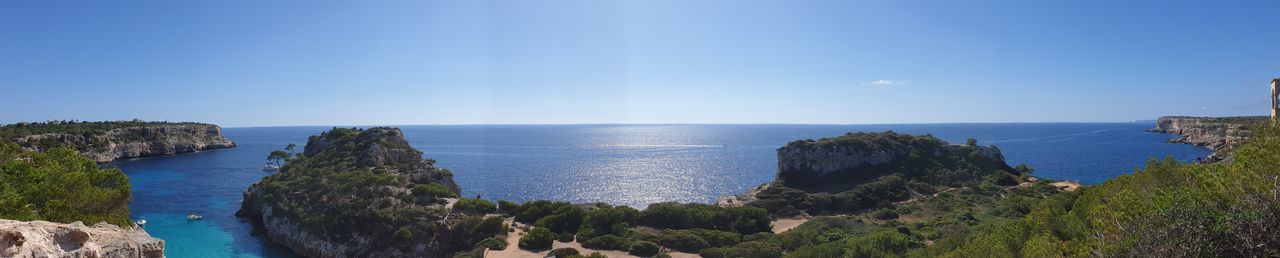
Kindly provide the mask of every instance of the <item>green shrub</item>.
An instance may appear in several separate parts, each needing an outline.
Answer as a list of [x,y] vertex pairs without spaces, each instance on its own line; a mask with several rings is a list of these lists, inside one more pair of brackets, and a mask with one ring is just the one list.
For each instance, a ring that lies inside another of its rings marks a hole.
[[566,232],[573,233],[577,231],[582,223],[584,212],[581,207],[564,202],[555,202],[539,200],[521,205],[515,212],[516,213],[515,220],[536,225],[540,227],[545,227],[556,233],[562,233]]
[[555,235],[545,228],[535,227],[521,237],[518,244],[519,248],[527,250],[543,250],[551,247],[555,239]]
[[573,242],[574,240],[574,234],[566,232],[562,232],[564,233],[558,233],[557,236],[557,241],[562,242]]
[[520,204],[513,202],[505,200],[498,200],[498,211],[504,214],[509,215],[514,215],[515,211],[520,208]]
[[693,204],[660,203],[651,205],[639,214],[641,224],[652,227],[678,229],[702,228],[736,232],[746,234],[761,232],[767,232],[771,230],[770,223],[773,217],[766,211],[757,207],[734,207],[726,208],[713,205]]
[[487,248],[491,250],[504,250],[508,245],[504,238],[496,237],[491,237],[483,240],[476,244],[476,246],[483,247]]
[[881,209],[874,212],[871,216],[876,219],[881,220],[891,220],[899,218],[899,214],[893,210],[889,209]]
[[453,198],[458,196],[446,187],[437,183],[430,183],[428,184],[415,184],[412,189],[412,195],[432,201],[439,198]]
[[650,257],[656,255],[660,251],[660,247],[655,243],[647,241],[634,241],[631,245],[629,254],[642,257]]
[[469,214],[488,214],[493,212],[496,210],[496,206],[492,203],[486,200],[469,198],[462,198],[453,204],[453,210],[465,212]]
[[548,256],[561,257],[566,257],[577,256],[580,254],[579,250],[572,248],[558,248],[549,252]]
[[664,230],[658,241],[659,244],[666,247],[683,252],[696,253],[701,250],[710,247],[706,240],[700,236],[689,231],[677,230]]
[[719,247],[704,249],[699,252],[699,256],[707,258],[766,258],[783,257],[783,250],[776,244],[764,242],[744,242],[732,247]]
[[604,235],[589,239],[581,243],[585,248],[608,250],[617,250],[626,251],[630,249],[633,241],[630,239],[613,235]]
[[4,139],[0,139],[0,218],[29,221],[42,220],[65,223],[82,221],[86,224],[105,222],[125,227],[132,227],[128,205],[131,200],[131,188],[128,178],[117,168],[101,169],[94,161],[84,157],[71,147],[56,147],[43,152],[26,151]]

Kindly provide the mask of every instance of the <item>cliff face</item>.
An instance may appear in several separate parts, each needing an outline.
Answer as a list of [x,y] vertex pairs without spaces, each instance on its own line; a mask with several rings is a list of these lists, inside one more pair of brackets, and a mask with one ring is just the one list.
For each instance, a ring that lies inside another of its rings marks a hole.
[[1207,147],[1214,150],[1213,154],[1203,160],[1205,162],[1215,162],[1231,159],[1231,152],[1235,144],[1240,143],[1247,139],[1251,134],[1248,128],[1250,124],[1267,120],[1265,117],[1238,117],[1220,118],[1168,116],[1157,119],[1155,128],[1148,130],[1152,132],[1178,134],[1179,136],[1170,140],[1168,142],[1189,144]]
[[973,154],[976,162],[1006,167],[1004,158],[999,149],[993,146],[975,146],[947,144],[931,137],[913,137],[889,132],[878,134],[848,134],[844,136],[816,141],[798,141],[787,144],[777,150],[778,160],[777,178],[791,184],[807,185],[833,181],[854,181],[874,178],[890,174],[911,160],[930,159],[956,155],[962,153]]
[[42,221],[34,221],[26,222],[0,219],[0,257],[102,257],[107,258],[164,257],[164,241],[152,237],[144,231],[136,229],[123,229],[107,223],[101,223],[91,226],[86,226],[79,222],[65,224]]
[[[455,195],[460,191],[449,170],[436,168],[433,161],[423,159],[421,152],[409,146],[398,128],[371,128],[366,130],[346,131],[333,130],[321,135],[310,137],[303,153],[307,158],[291,161],[276,175],[266,178],[247,189],[238,216],[248,217],[273,241],[308,257],[443,257],[457,251],[440,242],[449,235],[444,204],[434,197],[426,198],[418,189],[427,185],[438,185]],[[378,210],[373,215],[367,210]]]
[[34,150],[43,150],[58,146],[73,146],[85,156],[100,163],[110,162],[118,159],[181,154],[213,149],[236,147],[235,143],[221,135],[221,128],[215,125],[207,124],[181,123],[183,124],[154,124],[116,128],[97,133],[74,134],[70,133],[46,133],[14,137],[14,141],[26,148]]

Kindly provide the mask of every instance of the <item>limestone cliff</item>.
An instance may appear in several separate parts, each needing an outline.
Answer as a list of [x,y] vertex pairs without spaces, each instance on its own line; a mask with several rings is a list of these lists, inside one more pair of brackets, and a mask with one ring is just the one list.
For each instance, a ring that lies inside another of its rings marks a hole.
[[42,221],[34,221],[26,222],[0,219],[0,257],[32,258],[37,257],[100,257],[107,258],[164,257],[164,241],[152,237],[141,229],[125,229],[103,222],[92,226],[86,226],[79,222],[65,224]]
[[833,181],[848,182],[875,178],[897,172],[901,166],[913,160],[930,159],[964,153],[973,155],[974,159],[970,161],[1006,168],[1004,158],[999,149],[994,146],[973,146],[948,144],[932,137],[916,137],[888,132],[884,133],[852,133],[833,138],[791,142],[777,150],[778,160],[777,178],[789,184],[805,185]]
[[1147,130],[1153,132],[1175,134],[1180,135],[1168,142],[1189,144],[1207,147],[1214,150],[1214,153],[1204,159],[1203,162],[1214,162],[1226,160],[1230,161],[1233,147],[1238,143],[1242,142],[1250,136],[1249,126],[1254,123],[1266,121],[1267,117],[1224,117],[1220,118],[1204,117],[1167,116],[1157,119],[1155,128]]
[[216,125],[195,123],[120,122],[93,122],[95,123],[45,124],[21,124],[9,125],[2,128],[13,141],[28,149],[41,151],[58,146],[71,146],[87,157],[101,163],[109,162],[119,159],[171,155],[214,149],[236,147],[235,143],[221,135],[221,128]]
[[[308,257],[444,257],[459,250],[448,243],[450,237],[444,202],[432,193],[455,196],[460,190],[449,170],[435,167],[433,160],[423,160],[421,152],[409,146],[398,128],[372,128],[365,130],[336,128],[320,135],[310,137],[303,153],[304,158],[289,161],[278,174],[265,178],[247,189],[238,216],[247,217],[271,240]],[[436,191],[426,191],[434,187],[441,189]]]

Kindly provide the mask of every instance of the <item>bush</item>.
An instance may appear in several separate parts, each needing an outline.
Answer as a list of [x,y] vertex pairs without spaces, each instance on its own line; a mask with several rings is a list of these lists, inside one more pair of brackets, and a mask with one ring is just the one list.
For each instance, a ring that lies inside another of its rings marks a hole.
[[660,247],[655,243],[647,241],[636,241],[631,244],[631,250],[629,254],[642,257],[650,257],[656,255],[660,251]]
[[571,248],[559,248],[551,251],[547,256],[564,257],[578,256],[580,253],[577,249]]
[[547,228],[551,231],[557,233],[562,233],[566,232],[573,233],[577,231],[582,223],[584,212],[581,207],[564,202],[553,202],[542,200],[538,200],[520,206],[515,212],[515,220],[521,222],[528,223]]
[[581,243],[585,248],[608,250],[618,250],[625,251],[630,250],[633,241],[627,238],[611,235],[603,235],[601,236],[589,239]]
[[496,208],[493,203],[483,199],[461,198],[453,205],[453,209],[459,211],[470,214],[478,214],[476,215],[488,214],[494,212]]
[[744,242],[732,247],[721,247],[704,249],[699,252],[699,255],[706,258],[771,258],[783,256],[782,249],[776,244],[764,242]]
[[71,147],[56,147],[43,152],[26,151],[4,139],[0,139],[0,218],[19,220],[43,220],[65,223],[80,221],[90,225],[99,222],[106,222],[124,227],[132,227],[128,205],[131,199],[131,187],[125,174],[117,168],[100,169],[94,161],[84,157]]
[[872,217],[879,220],[891,220],[899,218],[899,214],[893,210],[889,209],[881,209],[871,214]]
[[497,236],[505,236],[508,229],[502,218],[496,217],[490,217],[486,218],[478,217],[466,217],[453,227],[456,237],[452,238],[456,241],[458,246],[471,246],[476,243]]
[[518,244],[519,248],[527,250],[543,250],[551,247],[555,239],[555,235],[545,228],[535,227],[523,236],[520,239]]
[[514,215],[515,211],[520,208],[520,204],[505,200],[499,200],[497,206],[498,204],[498,211],[504,214],[509,215]]
[[602,235],[609,234],[625,236],[626,227],[634,222],[639,216],[639,211],[626,206],[621,206],[617,207],[600,207],[586,212],[583,221],[584,228],[588,227],[593,229],[595,234]]
[[431,183],[429,184],[415,184],[412,188],[412,194],[425,200],[433,201],[440,198],[453,198],[458,196],[446,187],[437,183]]
[[562,242],[573,242],[574,240],[574,234],[565,232],[561,233],[557,233],[557,241]]
[[640,222],[644,225],[659,228],[684,229],[697,228],[711,229],[736,232],[746,234],[761,232],[767,232],[771,230],[770,223],[772,219],[771,215],[763,209],[756,207],[735,207],[725,208],[714,205],[661,203],[652,205],[640,213]]
[[683,252],[696,253],[701,250],[710,247],[710,244],[703,238],[689,231],[677,230],[665,230],[659,238],[659,243],[663,246]]
[[496,237],[487,238],[476,244],[476,246],[483,247],[487,248],[491,250],[503,250],[507,247],[507,243],[504,238]]

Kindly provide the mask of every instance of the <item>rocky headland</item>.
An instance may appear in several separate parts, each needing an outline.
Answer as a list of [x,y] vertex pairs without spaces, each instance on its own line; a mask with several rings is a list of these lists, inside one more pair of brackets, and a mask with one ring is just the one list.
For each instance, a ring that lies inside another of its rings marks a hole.
[[71,146],[85,156],[99,163],[111,162],[118,159],[172,155],[214,149],[236,147],[235,143],[221,135],[221,128],[217,125],[198,123],[178,123],[131,121],[105,122],[68,122],[53,121],[45,123],[19,123],[0,127],[0,135],[10,139],[24,148],[31,150],[40,151],[59,146]]
[[1161,133],[1178,134],[1179,136],[1168,141],[1172,143],[1180,143],[1206,147],[1211,149],[1215,152],[1201,161],[1207,163],[1231,160],[1234,147],[1238,144],[1244,142],[1251,134],[1249,127],[1267,121],[1267,117],[1258,116],[1242,117],[1198,117],[1176,116],[1165,116],[1156,120],[1156,126],[1148,131]]
[[887,132],[883,133],[851,133],[838,137],[815,140],[794,141],[777,150],[778,162],[777,179],[788,185],[802,186],[836,182],[858,181],[872,179],[898,172],[898,168],[914,161],[921,161],[963,154],[971,162],[976,162],[1005,170],[1011,170],[1006,164],[1003,156],[998,148],[993,146],[962,145],[945,143],[932,137],[920,137]]
[[458,214],[450,215],[446,198],[455,198],[460,191],[449,170],[435,167],[433,160],[423,160],[421,152],[409,146],[400,129],[379,127],[361,130],[338,128],[310,137],[300,158],[289,160],[279,173],[265,178],[247,189],[238,215],[253,221],[260,231],[273,241],[308,257],[444,257],[471,247],[475,242],[459,237],[452,227],[468,216]]
[[125,229],[103,222],[92,226],[85,226],[81,221],[67,224],[42,221],[17,221],[0,219],[0,257],[30,258],[43,257],[91,257],[114,258],[145,258],[164,257],[164,241],[153,237],[139,229]]

